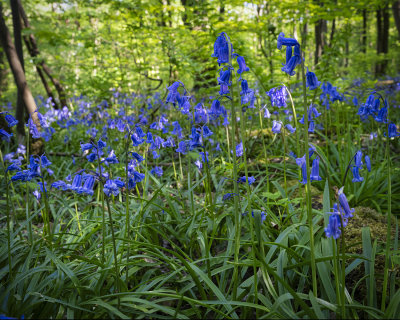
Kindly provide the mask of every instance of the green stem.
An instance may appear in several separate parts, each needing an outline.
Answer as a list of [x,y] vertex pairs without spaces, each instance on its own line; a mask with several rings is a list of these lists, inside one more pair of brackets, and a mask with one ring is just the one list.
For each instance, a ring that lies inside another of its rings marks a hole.
[[[391,170],[390,147],[390,141],[389,132],[387,129],[386,151],[386,155],[388,164],[387,165],[387,178],[388,188],[387,197],[388,201],[387,224],[387,230],[385,250],[385,259],[384,274],[384,278],[382,290],[382,295],[381,310],[385,312],[386,304],[386,292],[388,281],[388,276],[390,257],[391,235],[391,194],[392,193],[391,186]],[[389,119],[389,107],[388,112],[387,118]]]
[[305,70],[304,61],[302,57],[301,69],[302,73],[303,90],[304,118],[304,133],[305,137],[304,150],[306,157],[306,165],[307,179],[307,183],[305,187],[306,194],[307,212],[307,219],[309,227],[310,245],[311,260],[312,280],[313,293],[316,298],[317,296],[317,288],[316,269],[315,258],[314,241],[312,213],[311,200],[311,193],[310,172],[310,168],[308,152],[309,145],[308,128],[308,113],[307,100],[306,85]]
[[8,178],[8,174],[6,170],[5,164],[3,160],[3,156],[0,148],[0,160],[2,164],[4,173],[6,188],[6,205],[7,225],[7,243],[8,255],[9,273],[11,280],[12,278],[12,269],[11,250],[11,228],[10,213],[9,208],[10,210],[9,203],[9,191]]
[[[117,258],[117,254],[115,237],[113,225],[112,212],[111,214],[110,202],[108,197],[106,197],[107,208],[109,215],[110,224],[112,237],[113,246],[114,260],[115,274],[116,280],[115,293],[119,292],[120,290],[120,281],[118,263]],[[118,306],[120,303],[120,299],[118,295]]]
[[262,136],[262,141],[264,153],[265,160],[266,174],[267,194],[269,191],[269,166],[267,150],[266,149],[264,136],[263,131],[263,122],[261,112],[259,112],[260,125]]

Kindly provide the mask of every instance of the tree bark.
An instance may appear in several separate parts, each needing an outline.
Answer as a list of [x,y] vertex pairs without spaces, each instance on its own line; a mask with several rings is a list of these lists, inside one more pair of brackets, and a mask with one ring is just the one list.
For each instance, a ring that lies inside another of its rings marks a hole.
[[0,37],[1,43],[8,60],[11,70],[12,70],[17,87],[21,91],[21,95],[25,105],[28,114],[32,115],[32,119],[40,131],[40,123],[38,117],[36,113],[34,113],[37,109],[35,101],[29,88],[26,79],[23,68],[21,64],[17,53],[10,34],[9,30],[5,22],[3,15],[3,8],[0,2]]
[[324,51],[325,44],[325,33],[327,28],[326,21],[327,20],[319,19],[315,24],[315,55],[314,59],[315,61],[315,65],[317,65]]
[[363,20],[362,37],[362,51],[365,55],[366,52],[367,46],[367,11],[365,8],[363,11]]
[[[24,72],[24,65],[23,50],[21,36],[21,30],[20,17],[19,13],[17,0],[10,0],[10,4],[12,13],[13,26],[14,32],[14,43],[17,54],[23,70]],[[17,131],[20,136],[25,136],[25,126],[24,111],[25,107],[24,102],[22,96],[22,92],[20,88],[18,88],[16,110],[16,118],[18,121],[17,127]]]
[[400,37],[400,0],[395,0],[392,5],[392,9],[395,23],[398,33],[399,39]]
[[[52,82],[58,93],[60,102],[62,107],[67,106],[66,96],[65,91],[61,83],[57,79],[53,77],[51,69],[45,63],[44,59],[41,59],[37,62],[35,62],[39,75],[42,80],[44,86],[49,97],[52,97],[55,104],[54,108],[59,108],[50,89],[50,95],[48,90],[49,86],[43,82],[44,77],[43,76],[43,71],[47,75],[51,82]],[[32,33],[27,36],[23,38],[28,48],[30,48],[29,52],[32,58],[37,58],[40,52],[39,51],[36,40]],[[10,0],[13,1],[17,1],[18,3],[19,12],[21,16],[23,23],[24,28],[30,28],[29,20],[25,12],[20,0]],[[42,71],[40,75],[40,67]]]
[[[388,5],[384,5],[386,7],[380,8],[376,11],[377,29],[377,54],[380,55],[382,54],[385,55],[388,53],[389,45],[389,31],[390,23],[389,18]],[[384,57],[383,61],[377,61],[375,68],[375,75],[378,76],[385,74],[386,67],[388,62],[386,57]]]

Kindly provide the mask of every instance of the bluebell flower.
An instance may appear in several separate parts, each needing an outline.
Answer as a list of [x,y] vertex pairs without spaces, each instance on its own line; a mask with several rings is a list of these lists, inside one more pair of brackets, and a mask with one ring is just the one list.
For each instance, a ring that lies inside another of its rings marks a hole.
[[334,212],[329,216],[329,221],[328,225],[324,230],[327,238],[328,237],[333,237],[335,240],[339,238],[341,234],[341,228],[340,230],[341,224],[341,219],[339,214]]
[[363,164],[362,159],[362,155],[363,157],[361,150],[357,151],[354,158],[355,160],[355,166],[358,167],[362,167]]
[[286,49],[286,59],[285,64],[282,64],[284,66],[286,64],[288,64],[288,63],[292,57],[292,46],[287,46]]
[[17,149],[17,153],[20,154],[26,154],[26,146],[22,144],[19,144],[18,148]]
[[147,134],[146,143],[152,143],[154,142],[153,137],[151,132],[148,132]]
[[131,139],[134,147],[136,147],[140,145],[144,142],[144,139],[143,138],[139,138],[137,134],[138,133],[134,133],[131,135]]
[[222,126],[223,124],[223,126],[227,127],[230,123],[227,116],[225,116],[224,119]]
[[230,199],[234,196],[238,194],[235,193],[226,193],[225,195],[224,193],[222,200],[225,201]]
[[315,73],[309,71],[307,66],[306,81],[306,86],[311,90],[313,90],[319,87],[320,85],[320,83],[317,78],[315,74]]
[[163,169],[161,167],[157,166],[153,168],[150,172],[151,174],[156,175],[160,177],[163,175]]
[[343,186],[339,191],[339,201],[340,205],[344,212],[344,218],[348,218],[353,217],[352,213],[354,212],[354,209],[350,209],[347,199],[344,193],[343,192]]
[[9,133],[2,129],[0,129],[0,136],[2,139],[7,141],[8,143],[13,135],[12,133]]
[[17,120],[10,114],[6,114],[5,117],[6,123],[7,121],[8,127],[16,126],[14,125],[18,124],[18,120]]
[[287,124],[285,127],[292,133],[293,133],[296,131],[296,127],[295,129],[291,124]]
[[103,190],[107,197],[109,197],[112,193],[115,197],[116,196],[119,194],[119,189],[117,185],[114,180],[107,180],[104,186]]
[[60,189],[64,191],[68,190],[69,188],[70,190],[71,185],[66,184],[64,181],[60,180],[60,181],[53,182],[51,186],[53,188]]
[[141,128],[142,127],[137,126],[136,128],[136,132],[139,138],[143,138],[147,136],[146,135]]
[[377,122],[387,123],[387,109],[386,107],[382,107],[379,111],[377,117],[376,115],[375,119]]
[[306,155],[302,156],[304,157],[298,158],[296,160],[296,164],[301,168],[302,174],[302,181],[300,181],[300,183],[305,184],[307,183],[307,174],[306,159]]
[[190,141],[189,139],[189,144],[190,150],[192,150],[197,147],[201,147],[202,146],[201,141],[201,136],[197,131],[195,127],[192,127],[192,131],[190,136],[189,134]]
[[88,155],[86,157],[89,162],[94,162],[97,158],[97,154],[92,152],[93,153],[91,153]]
[[106,142],[105,142],[100,139],[99,138],[97,145],[98,149],[101,150],[106,146]]
[[164,148],[167,147],[174,147],[175,145],[174,139],[171,136],[167,138],[162,144],[162,145]]
[[277,47],[280,51],[283,45],[284,46],[292,46],[299,45],[298,41],[295,39],[289,38],[285,38],[285,34],[282,32],[281,32],[278,37],[277,42]]
[[133,178],[129,178],[128,183],[128,189],[130,190],[134,188],[135,188],[136,184],[136,183]]
[[397,133],[397,128],[395,124],[396,123],[390,123],[388,126],[388,132],[389,138],[393,138],[399,136],[400,136],[400,134],[398,131]]
[[370,159],[368,155],[366,155],[364,159],[365,159],[365,162],[368,172],[371,172],[371,164]]
[[312,119],[309,123],[309,125],[308,132],[313,133],[315,132],[315,121],[313,120]]
[[221,96],[229,94],[230,92],[228,85],[227,85],[223,83],[221,83],[220,86],[219,96],[220,94]]
[[157,159],[160,158],[159,152],[158,154],[157,151],[153,150],[152,153],[153,159]]
[[267,107],[265,105],[264,110],[264,118],[271,118],[271,114]]
[[203,127],[203,135],[204,137],[208,137],[214,134],[213,133],[205,124]]
[[281,132],[282,124],[280,121],[273,120],[272,131],[275,134],[277,134]]
[[133,158],[136,159],[140,164],[144,159],[142,156],[135,152],[133,152],[131,153]]
[[145,174],[140,173],[136,171],[134,171],[133,174],[133,178],[135,182],[136,183],[140,182],[145,178]]
[[194,163],[196,167],[200,170],[203,168],[203,164],[198,158]]
[[118,188],[123,188],[125,185],[124,180],[123,182],[121,177],[116,177],[114,180],[114,181]]
[[323,179],[319,176],[319,161],[320,161],[319,157],[317,157],[313,160],[310,177],[310,181],[319,181]]
[[228,69],[224,71],[222,69],[220,72],[220,77],[218,78],[218,82],[219,84],[223,84],[227,86],[229,86],[231,85],[230,78],[231,74],[231,70],[229,67]]
[[236,146],[236,155],[237,157],[241,157],[242,156],[244,152],[243,147],[243,143],[241,142],[237,145]]
[[179,97],[179,92],[177,91],[180,85],[184,86],[182,82],[180,81],[176,81],[178,82],[174,82],[170,87],[167,87],[167,88],[169,91],[168,95],[166,99],[166,103],[170,103],[168,102],[174,103],[177,101],[177,97]]
[[110,150],[112,151],[109,153],[108,157],[106,157],[105,161],[109,164],[114,164],[119,163],[119,162],[115,154],[114,150]]
[[10,165],[7,167],[6,172],[11,171],[19,171],[21,170],[20,165],[21,167],[21,161],[18,159],[14,159],[16,160],[12,160]]
[[[253,176],[249,176],[248,179],[248,184],[250,185],[254,183],[255,182],[255,178]],[[245,183],[246,181],[246,176],[243,176],[238,179],[238,183]]]
[[39,201],[41,198],[41,192],[40,194],[39,190],[34,190],[32,193],[37,200]]
[[365,179],[359,175],[359,167],[357,166],[353,166],[352,170],[353,174],[353,178],[352,180],[353,184],[355,182],[361,182]]
[[[261,219],[261,223],[262,223],[266,220],[266,216],[267,216],[266,212],[262,211],[260,213]],[[254,211],[252,211],[252,216],[254,219]]]
[[188,151],[188,146],[186,142],[184,141],[180,141],[178,145],[178,149],[177,147],[176,152],[183,153],[181,154],[186,154]]
[[[229,61],[229,45],[227,40],[226,37],[228,37],[225,32],[222,32],[217,38],[214,44],[214,52],[211,57],[216,57],[218,58],[217,62],[219,63],[217,64],[228,63]],[[231,46],[231,53],[233,52],[232,45]]]
[[74,178],[72,183],[71,186],[71,190],[76,191],[74,192],[78,192],[78,190],[80,190],[82,183],[82,176],[81,174],[77,174]]
[[286,73],[290,76],[294,76],[295,74],[294,68],[296,67],[297,63],[298,60],[296,56],[292,56],[292,57],[287,64],[282,67],[281,70]]
[[44,154],[40,157],[40,160],[42,167],[47,167],[52,164],[47,158]]
[[239,56],[237,58],[237,62],[239,66],[239,69],[237,71],[238,74],[242,74],[242,73],[250,70],[246,65],[244,58],[245,57]]

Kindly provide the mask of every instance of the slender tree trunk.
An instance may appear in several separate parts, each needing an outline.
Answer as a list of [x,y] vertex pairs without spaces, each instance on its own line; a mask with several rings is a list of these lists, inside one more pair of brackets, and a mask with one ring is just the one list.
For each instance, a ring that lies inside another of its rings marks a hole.
[[362,51],[365,55],[367,48],[367,11],[365,8],[363,11],[363,20],[362,37]]
[[392,9],[395,23],[398,33],[398,34],[400,40],[400,0],[395,0],[392,5]]
[[13,73],[16,84],[18,89],[21,90],[21,95],[25,104],[26,110],[28,114],[32,115],[32,119],[40,130],[40,123],[36,113],[34,113],[36,110],[36,104],[31,92],[27,84],[25,74],[17,53],[16,49],[14,45],[8,28],[5,22],[3,15],[3,10],[2,3],[0,3],[0,38],[2,46],[5,52],[11,69]]
[[[390,25],[389,18],[388,5],[384,6],[386,7],[380,8],[376,11],[377,27],[377,52],[378,56],[381,54],[385,55],[388,53],[389,45],[389,29]],[[388,62],[385,56],[383,61],[377,61],[375,68],[375,75],[377,76],[381,75],[385,73],[386,67]]]
[[333,43],[334,36],[336,29],[336,21],[335,17],[332,21],[331,32],[330,34],[329,47],[332,47]]
[[[67,105],[65,90],[61,84],[57,79],[53,77],[51,69],[47,66],[43,59],[39,59],[41,60],[36,64],[37,68],[38,69],[39,65],[43,71],[48,77],[53,84],[56,89],[58,93],[60,102],[62,107]],[[30,55],[34,58],[38,57],[40,52],[39,52],[36,40],[33,34],[29,34],[27,38],[29,45],[30,49],[29,51]],[[20,0],[10,0],[13,1],[17,1],[20,14],[25,28],[30,28],[29,21]],[[56,109],[59,105],[55,105]],[[55,102],[53,94],[52,96],[54,101]],[[42,78],[39,73],[40,78]],[[45,87],[47,86],[43,83]],[[24,39],[26,42],[25,38]],[[46,90],[48,93],[47,89]]]
[[[14,32],[14,43],[17,54],[23,70],[24,72],[24,65],[23,50],[21,36],[21,30],[20,17],[19,13],[17,0],[10,0],[10,4],[12,13],[13,26]],[[25,136],[24,113],[25,106],[23,101],[21,88],[18,88],[16,110],[16,119],[18,120],[17,129],[18,134],[21,138]]]
[[325,43],[325,33],[327,28],[326,24],[326,20],[320,19],[315,24],[315,54],[314,58],[315,62],[315,65],[317,65],[324,51]]

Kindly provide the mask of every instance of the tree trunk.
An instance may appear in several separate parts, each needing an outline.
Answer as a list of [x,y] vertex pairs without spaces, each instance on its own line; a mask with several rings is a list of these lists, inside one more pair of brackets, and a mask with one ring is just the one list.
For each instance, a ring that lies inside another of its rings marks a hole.
[[[380,8],[376,11],[377,27],[377,52],[378,56],[382,54],[385,55],[388,53],[389,45],[389,26],[390,28],[389,18],[388,5],[384,6],[386,7]],[[387,59],[384,55],[383,61],[377,61],[375,68],[375,76],[379,76],[384,74],[386,69],[387,63]]]
[[7,57],[11,70],[12,70],[17,87],[21,91],[21,95],[25,104],[26,110],[28,114],[32,115],[32,119],[35,123],[40,130],[40,123],[37,114],[33,112],[35,112],[37,107],[35,101],[29,88],[27,84],[26,79],[23,68],[21,64],[10,34],[8,27],[6,25],[3,15],[3,8],[0,2],[0,35],[2,46]]
[[[43,59],[40,59],[40,61],[36,63],[37,70],[45,88],[48,95],[53,98],[53,102],[55,103],[55,108],[58,108],[58,105],[57,105],[53,95],[50,89],[50,95],[48,89],[49,89],[48,85],[43,82],[44,76],[42,79],[43,71],[41,76],[39,71],[40,67],[48,77],[53,84],[56,89],[58,93],[60,102],[62,107],[67,106],[66,95],[63,87],[57,79],[53,77],[51,69],[47,66]],[[29,34],[29,37],[24,37],[24,40],[28,48],[30,48],[29,52],[32,58],[36,58],[40,53],[38,49],[36,40],[33,34]],[[30,28],[29,20],[28,19],[20,0],[10,0],[13,1],[17,1],[20,14],[25,28]]]
[[363,11],[363,20],[362,37],[362,51],[365,55],[366,52],[367,46],[367,11],[365,8]]
[[400,40],[400,0],[395,0],[392,5],[392,9],[395,23],[398,33],[398,34]]
[[324,51],[325,43],[325,34],[327,27],[326,20],[320,19],[315,24],[315,54],[314,58],[315,62],[315,65],[317,65]]
[[[20,17],[19,13],[17,0],[10,0],[10,4],[12,13],[13,26],[14,32],[14,43],[17,54],[23,70],[24,72],[24,65],[23,50],[21,36],[21,30]],[[16,119],[18,120],[17,129],[18,135],[24,137],[25,133],[24,108],[25,110],[24,102],[22,96],[22,92],[20,88],[18,88],[16,110]]]

